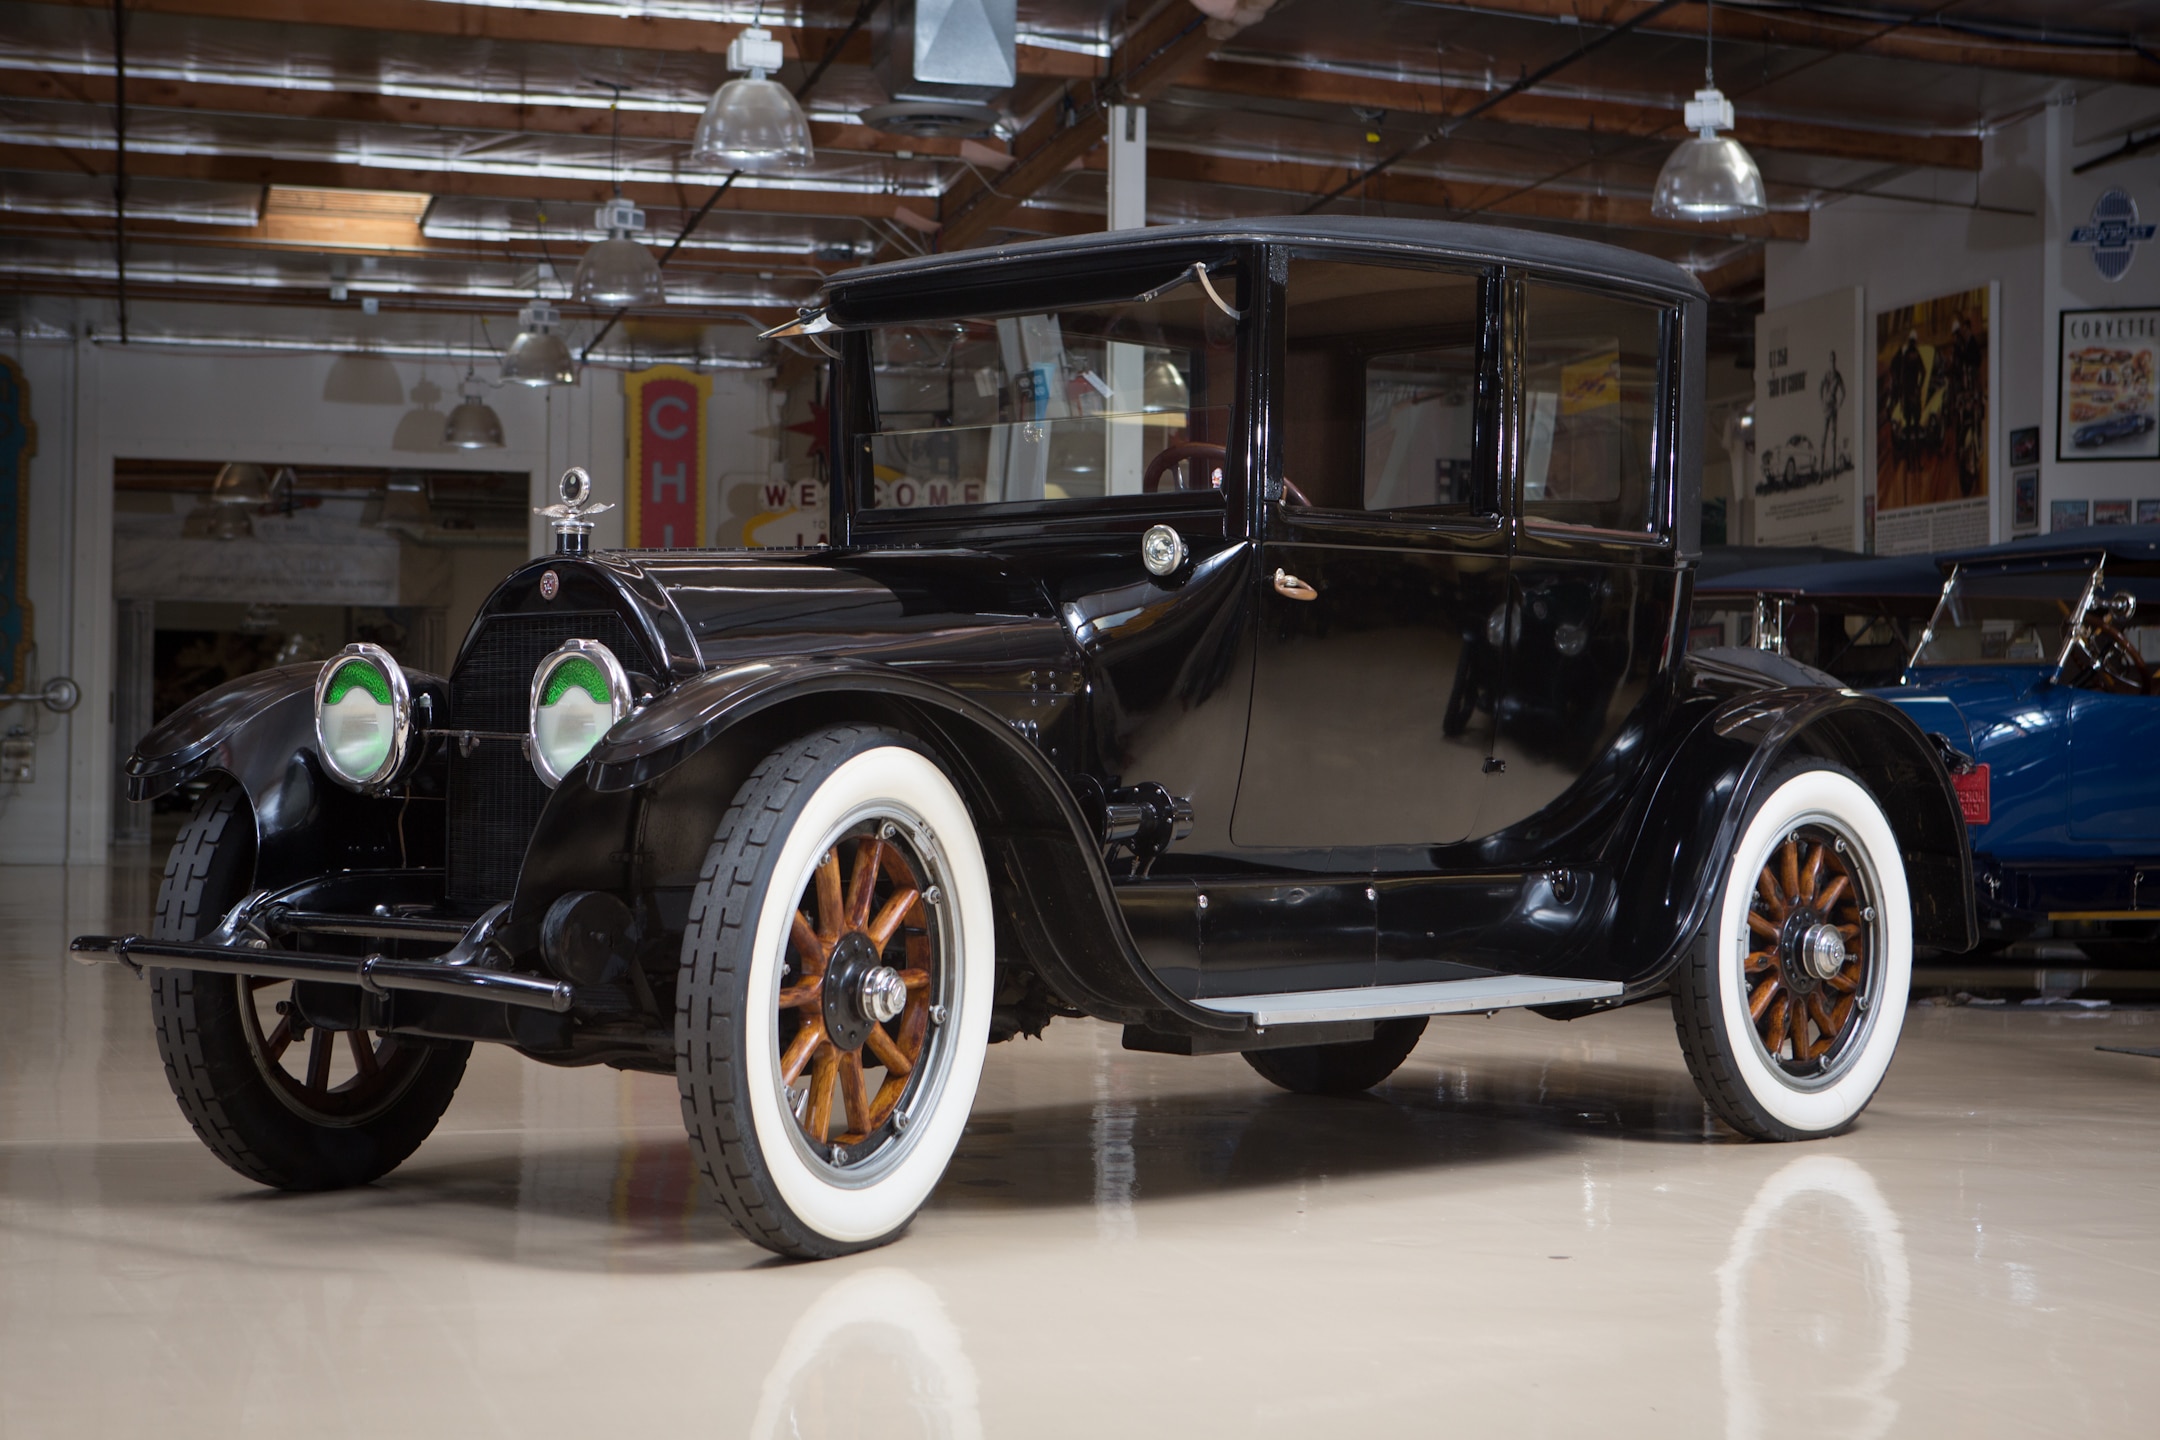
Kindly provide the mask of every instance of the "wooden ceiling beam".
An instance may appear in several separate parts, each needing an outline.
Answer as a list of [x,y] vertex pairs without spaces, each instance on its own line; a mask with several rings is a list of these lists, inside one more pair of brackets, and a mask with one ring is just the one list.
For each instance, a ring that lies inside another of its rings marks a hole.
[[[737,22],[676,17],[612,15],[498,5],[445,3],[439,0],[139,0],[127,0],[130,12],[286,26],[303,25],[423,36],[571,46],[578,48],[722,55],[745,26]],[[1018,47],[1021,73],[1076,78],[1092,77],[1102,69],[1098,57],[1023,44]],[[836,29],[790,26],[778,15],[766,23],[790,59],[816,63],[843,32]],[[858,32],[836,57],[842,63],[869,64],[873,56],[871,35]],[[47,0],[54,3],[109,10],[109,0]]]
[[[367,190],[401,190],[419,194],[601,204],[612,191],[608,182],[542,174],[410,169],[353,162],[317,161],[249,155],[197,154],[175,155],[130,151],[127,162],[129,175],[227,183]],[[849,218],[891,218],[911,197],[850,191],[750,187],[738,184],[715,202],[715,211]],[[0,169],[101,176],[112,174],[111,151],[0,142]],[[713,188],[709,179],[674,182],[624,180],[622,193],[640,205],[689,211],[700,205]],[[922,197],[912,197],[918,206],[929,203]]]
[[[1919,8],[1920,0],[1898,0],[1913,9],[1913,22],[1899,26],[1877,20],[1755,8],[1730,1],[1716,6],[1717,40],[1862,54],[1924,63],[2140,85],[2160,85],[2160,62],[2133,46],[2128,35],[2119,47],[2084,47],[2036,38],[2029,44],[2006,38],[1983,38],[1929,23],[1933,14],[1947,7]],[[1464,12],[1608,27],[1621,24],[1650,7],[1653,0],[1450,0],[1451,8]],[[1704,6],[1686,3],[1642,23],[1643,30],[1696,38],[1705,34]]]
[[[1758,219],[1707,224],[1654,217],[1645,199],[1520,186],[1509,182],[1467,183],[1391,170],[1369,179],[1364,193],[1374,202],[1404,204],[1452,212],[1510,216],[1675,234],[1806,241],[1810,217],[1804,212],[1775,211]],[[1306,197],[1324,193],[1360,172],[1360,167],[1289,160],[1255,160],[1150,148],[1150,178],[1288,193]],[[1101,168],[1102,160],[1092,155],[1083,163],[1088,169]]]
[[[131,78],[127,88],[130,110],[163,110],[192,113],[419,126],[431,129],[559,134],[604,139],[611,133],[611,112],[602,108],[389,96],[363,92]],[[111,106],[116,90],[110,75],[0,70],[0,97]],[[949,139],[905,137],[858,125],[812,122],[813,141],[819,148],[851,152],[958,157],[963,141]],[[621,112],[622,132],[626,138],[691,142],[698,118],[684,113],[626,110]]]
[[1112,56],[1106,79],[1075,88],[1070,107],[1054,104],[1013,143],[1016,164],[999,174],[994,185],[971,173],[956,181],[941,200],[939,244],[948,251],[976,244],[1034,194],[1101,143],[1106,133],[1108,107],[1114,103],[1144,104],[1166,92],[1188,70],[1222,42],[1211,35],[1205,16],[1182,0],[1172,0],[1139,25]]
[[[1433,80],[1394,79],[1285,65],[1216,59],[1196,65],[1180,83],[1180,87],[1236,96],[1387,110],[1438,117],[1462,113],[1488,98],[1484,89]],[[1982,141],[1976,136],[1910,134],[1809,123],[1752,115],[1741,111],[1735,136],[1751,148],[1978,172],[1982,162]],[[1547,94],[1533,90],[1500,103],[1483,118],[1510,125],[1645,138],[1681,138],[1685,133],[1681,111],[1660,106]]]

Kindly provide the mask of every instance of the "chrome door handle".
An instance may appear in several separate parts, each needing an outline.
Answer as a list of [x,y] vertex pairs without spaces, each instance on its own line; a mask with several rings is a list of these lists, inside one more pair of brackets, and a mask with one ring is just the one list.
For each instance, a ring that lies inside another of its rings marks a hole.
[[1319,596],[1317,589],[1301,579],[1279,568],[1274,572],[1273,586],[1279,594],[1297,601],[1313,601]]

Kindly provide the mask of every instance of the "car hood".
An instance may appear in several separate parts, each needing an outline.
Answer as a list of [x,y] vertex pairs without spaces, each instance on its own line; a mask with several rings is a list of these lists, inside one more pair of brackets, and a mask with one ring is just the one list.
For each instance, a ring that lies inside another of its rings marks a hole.
[[1924,732],[1939,733],[1965,754],[1977,754],[1996,722],[2028,705],[2052,667],[2022,666],[1933,667],[1917,672],[1922,681],[1870,691],[1903,709]]

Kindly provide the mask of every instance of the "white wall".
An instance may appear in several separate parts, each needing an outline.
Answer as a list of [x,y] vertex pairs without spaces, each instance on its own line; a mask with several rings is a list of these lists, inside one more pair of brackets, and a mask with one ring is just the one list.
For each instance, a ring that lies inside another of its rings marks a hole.
[[[2040,116],[1990,137],[1983,145],[1983,169],[1977,176],[1944,177],[1931,199],[1956,203],[1934,204],[1869,197],[1848,198],[1814,211],[1806,243],[1780,242],[1767,246],[1764,308],[1772,310],[1854,284],[1863,286],[1868,352],[1850,387],[1859,403],[1858,447],[1865,491],[1873,493],[1875,454],[1874,316],[1879,312],[1928,298],[2000,281],[2001,313],[1992,320],[1997,332],[1999,414],[1991,473],[2000,537],[2009,537],[2012,504],[2006,450],[2009,430],[2040,423],[2044,360],[2042,257],[2047,201],[2047,118]],[[1995,209],[1961,208],[1972,200]],[[1995,210],[2028,211],[2030,215],[2002,214]]]
[[2095,199],[2108,188],[2123,188],[2138,205],[2141,224],[2160,222],[2160,154],[2152,153],[2112,162],[2081,175],[2071,173],[2077,164],[2117,148],[2116,126],[2142,118],[2150,126],[2154,102],[2150,92],[2117,92],[2051,106],[2046,117],[2047,145],[2056,181],[2047,214],[2044,273],[2046,318],[2043,340],[2042,406],[2037,422],[2042,426],[2041,523],[2048,526],[2050,501],[2160,498],[2160,461],[2058,462],[2056,389],[2060,348],[2059,314],[2064,310],[2160,306],[2160,236],[2141,245],[2128,270],[2112,283],[2100,274],[2087,247],[2069,244],[2070,233],[2088,223]]
[[[489,390],[486,399],[502,418],[508,447],[500,452],[421,451],[412,444],[429,432],[427,417],[412,418],[414,389],[425,379],[443,394],[431,406],[444,413],[455,404],[463,367],[398,359],[368,376],[329,354],[250,355],[78,342],[21,346],[40,447],[32,463],[30,575],[41,675],[70,674],[83,686],[84,701],[72,716],[41,719],[37,778],[30,786],[0,787],[0,864],[103,861],[116,781],[110,715],[112,687],[112,472],[115,458],[522,470],[531,475],[533,504],[550,503],[554,477],[569,464],[583,464],[594,477],[596,497],[618,507],[599,518],[596,546],[621,544],[624,447],[622,379],[613,371],[591,370],[576,387],[548,391],[506,386]],[[710,451],[713,471],[769,469],[776,452],[765,371],[720,371],[715,378]],[[355,377],[376,381],[383,400],[351,401]],[[547,548],[546,523],[535,516],[529,532],[534,554]],[[0,727],[24,722],[24,708],[11,706]]]

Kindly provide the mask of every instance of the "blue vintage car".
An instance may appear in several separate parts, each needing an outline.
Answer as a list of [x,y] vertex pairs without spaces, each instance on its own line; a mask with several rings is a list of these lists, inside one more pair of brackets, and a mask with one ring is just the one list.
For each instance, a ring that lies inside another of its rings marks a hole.
[[2081,940],[2150,939],[2160,923],[2160,600],[2160,525],[2089,528],[1938,558],[1948,580],[1899,686],[1879,690],[1944,747],[1965,805],[1985,947],[2048,931]]

